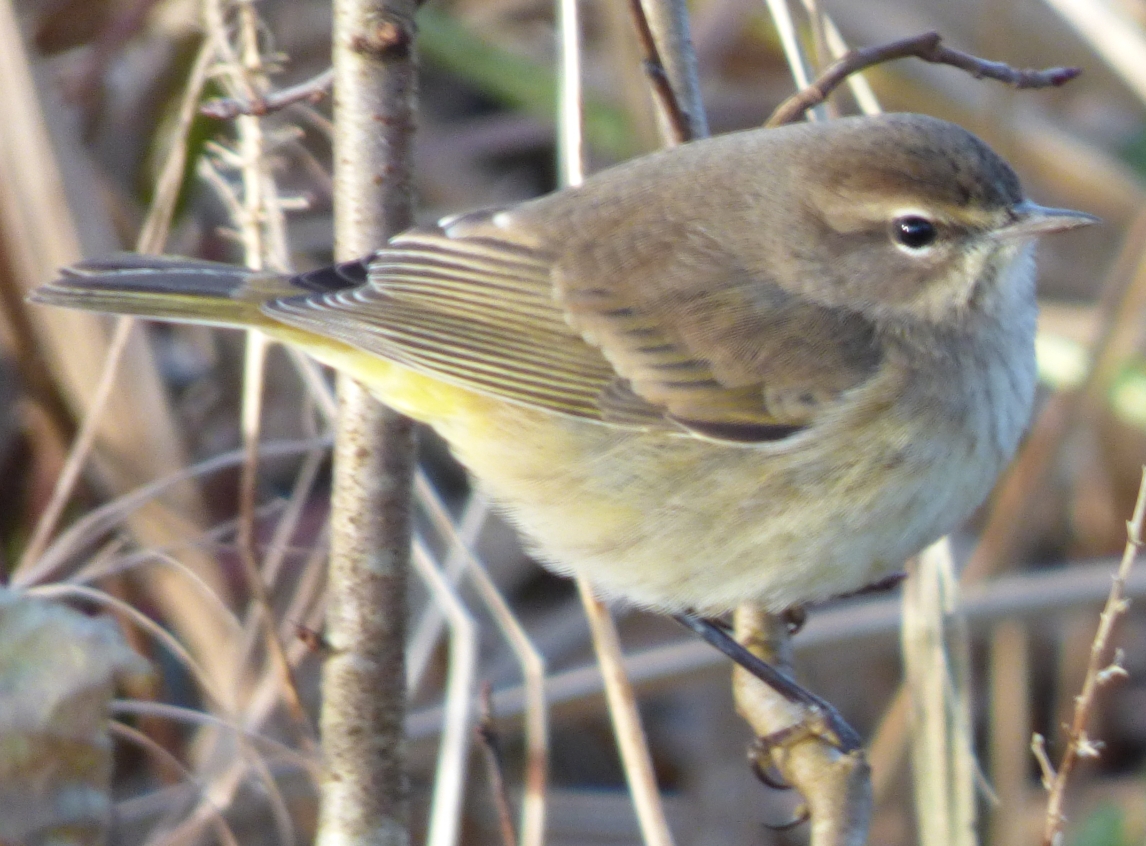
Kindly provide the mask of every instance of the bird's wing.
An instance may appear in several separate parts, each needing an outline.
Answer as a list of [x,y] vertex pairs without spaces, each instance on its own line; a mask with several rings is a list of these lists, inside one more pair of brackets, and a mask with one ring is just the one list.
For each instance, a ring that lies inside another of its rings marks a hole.
[[[617,377],[604,357],[567,324],[561,306],[554,300],[550,272],[553,257],[541,250],[492,237],[485,226],[495,211],[479,212],[401,233],[370,259],[367,285],[322,293],[322,279],[313,279],[315,294],[271,300],[263,308],[275,320],[327,336],[470,389],[566,415],[602,420],[598,396]],[[661,415],[653,415],[644,425],[671,426]]]
[[747,285],[707,284],[699,277],[689,298],[668,291],[663,303],[650,294],[636,295],[642,281],[636,277],[624,285],[577,278],[564,270],[553,250],[501,237],[492,212],[475,213],[401,234],[371,259],[368,284],[330,292],[271,300],[263,308],[274,320],[338,339],[367,351],[474,390],[554,412],[620,426],[694,433],[719,440],[749,442],[782,438],[810,424],[819,406],[866,379],[879,361],[870,327],[812,306],[803,307],[775,293],[772,301]]
[[[862,315],[820,305],[784,288],[761,272],[737,265],[730,251],[698,225],[681,225],[634,240],[623,257],[561,263],[554,274],[558,295],[572,324],[598,346],[624,382],[624,389],[604,397],[606,410],[615,397],[637,396],[689,430],[725,440],[770,440],[811,424],[822,408],[875,374],[882,357],[880,341],[871,323]],[[608,265],[623,261],[624,272],[608,272],[598,265]]]

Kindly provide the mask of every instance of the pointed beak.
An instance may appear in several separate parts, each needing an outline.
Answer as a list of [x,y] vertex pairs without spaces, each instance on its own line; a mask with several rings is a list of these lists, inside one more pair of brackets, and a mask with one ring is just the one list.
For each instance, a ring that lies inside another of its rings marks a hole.
[[1011,222],[995,231],[995,237],[1007,239],[1023,239],[1077,228],[1101,222],[1099,218],[1087,213],[1066,209],[1044,207],[1029,201],[1024,201],[1014,206],[1012,210],[1014,216]]

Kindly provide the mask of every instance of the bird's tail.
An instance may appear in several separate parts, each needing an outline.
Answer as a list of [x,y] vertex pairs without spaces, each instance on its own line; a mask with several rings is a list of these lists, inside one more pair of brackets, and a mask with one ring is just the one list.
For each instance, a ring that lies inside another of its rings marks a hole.
[[202,260],[123,253],[104,258],[85,261],[62,270],[57,280],[36,290],[29,298],[35,302],[94,311],[223,326],[273,328],[279,325],[262,313],[261,306],[271,300],[331,291],[359,284],[366,278],[362,265],[358,263],[295,277]]

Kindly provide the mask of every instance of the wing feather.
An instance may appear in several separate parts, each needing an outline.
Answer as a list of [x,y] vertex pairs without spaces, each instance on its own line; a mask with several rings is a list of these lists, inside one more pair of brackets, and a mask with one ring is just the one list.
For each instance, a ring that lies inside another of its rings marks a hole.
[[[263,307],[268,315],[287,324],[330,335],[365,350],[470,388],[563,414],[604,421],[598,395],[616,376],[604,357],[567,324],[562,307],[553,299],[550,275],[552,257],[541,251],[487,237],[455,237],[441,225],[404,233],[370,260],[368,284],[353,289],[270,301]],[[678,428],[659,415],[642,421],[642,425]]]
[[501,226],[503,211],[467,214],[402,234],[369,260],[367,282],[356,287],[310,286],[315,293],[269,300],[262,308],[274,320],[322,334],[468,388],[546,410],[618,426],[649,428],[728,441],[755,442],[785,438],[812,422],[821,407],[867,379],[880,359],[872,328],[863,320],[807,303],[725,262],[719,249],[693,237],[689,250],[679,251],[670,237],[637,239],[631,250],[560,244],[556,233],[530,241],[515,227],[512,240]]

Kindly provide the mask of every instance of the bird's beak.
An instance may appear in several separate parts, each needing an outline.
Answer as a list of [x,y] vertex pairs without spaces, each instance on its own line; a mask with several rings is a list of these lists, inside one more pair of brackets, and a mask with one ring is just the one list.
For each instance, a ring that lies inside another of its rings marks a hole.
[[1060,232],[1101,222],[1099,218],[1087,213],[1066,209],[1044,207],[1029,201],[1023,201],[1013,207],[1014,218],[1011,222],[995,231],[995,237],[1007,239],[1029,238],[1045,234]]

